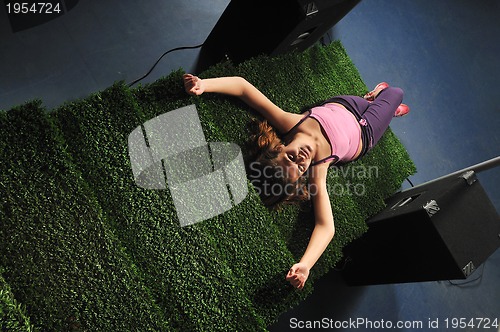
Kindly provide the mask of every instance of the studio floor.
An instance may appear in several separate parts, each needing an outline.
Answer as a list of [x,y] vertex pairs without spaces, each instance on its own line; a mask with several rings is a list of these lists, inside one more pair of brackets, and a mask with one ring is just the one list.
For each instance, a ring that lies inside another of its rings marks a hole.
[[[410,106],[412,112],[406,117],[394,121],[390,126],[408,150],[419,171],[410,180],[416,185],[493,158],[500,155],[500,107],[498,102],[500,37],[500,3],[495,0],[447,0],[437,1],[415,0],[365,0],[360,3],[329,32],[325,40],[341,40],[369,89],[382,80],[405,89],[404,102]],[[187,2],[179,0],[138,2],[129,0],[86,0],[79,3],[65,15],[44,24],[16,33],[12,32],[5,11],[0,10],[0,108],[5,110],[32,99],[42,99],[48,109],[103,89],[120,80],[130,82],[146,73],[161,54],[170,48],[201,44],[206,38],[230,0],[194,1]],[[284,314],[277,323],[270,327],[270,331],[288,331],[302,322],[326,319],[340,322],[361,319],[377,324],[383,321],[402,322],[409,326],[414,322],[423,322],[418,328],[393,328],[400,331],[427,331],[444,330],[447,321],[451,330],[453,319],[500,319],[500,250],[498,250],[466,280],[426,282],[356,287],[346,286],[337,272],[333,271],[316,283],[314,293],[299,306]],[[167,55],[142,83],[151,82],[179,68],[193,72],[200,50],[185,50]],[[500,171],[499,167],[478,173],[478,178],[496,209],[500,211]],[[498,329],[478,329],[477,325],[464,327],[461,331],[494,331]],[[352,325],[338,330],[371,330],[366,325],[355,329]],[[481,218],[475,221],[481,228]]]

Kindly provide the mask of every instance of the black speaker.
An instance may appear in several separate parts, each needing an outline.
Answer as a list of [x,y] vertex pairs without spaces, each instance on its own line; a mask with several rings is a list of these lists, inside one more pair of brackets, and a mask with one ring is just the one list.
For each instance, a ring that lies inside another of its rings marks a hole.
[[348,285],[363,285],[461,279],[465,279],[500,246],[500,220],[497,212],[478,180],[474,172],[467,172],[462,175],[436,181],[395,194],[386,201],[387,207],[381,212],[367,221],[368,231],[360,238],[354,241],[344,248],[346,263],[342,275]]
[[361,0],[232,0],[229,4],[206,40],[201,51],[197,71],[203,70],[207,67],[223,60],[229,59],[235,63],[239,63],[252,57],[263,54],[270,55],[275,55],[293,51],[302,51],[314,44],[334,25],[352,9]]

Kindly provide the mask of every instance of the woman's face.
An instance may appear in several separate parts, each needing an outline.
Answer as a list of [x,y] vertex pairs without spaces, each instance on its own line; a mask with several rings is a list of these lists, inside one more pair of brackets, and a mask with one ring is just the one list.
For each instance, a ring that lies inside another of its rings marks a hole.
[[287,145],[281,145],[281,150],[276,160],[279,166],[281,166],[290,180],[294,182],[307,171],[313,160],[313,149],[307,140],[298,139],[294,139]]

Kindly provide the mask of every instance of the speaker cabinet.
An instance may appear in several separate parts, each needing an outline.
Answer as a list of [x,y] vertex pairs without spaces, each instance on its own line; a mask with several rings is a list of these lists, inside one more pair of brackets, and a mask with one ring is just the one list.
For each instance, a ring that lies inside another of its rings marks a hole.
[[302,51],[314,44],[334,25],[352,9],[361,0],[232,0],[229,4],[206,40],[202,48],[197,71],[203,70],[207,67],[223,60],[229,59],[235,63],[239,63],[249,58],[262,54],[275,55],[293,51]]
[[468,172],[460,176],[441,180],[398,193],[388,199],[386,209],[367,221],[368,231],[361,237],[345,247],[344,252],[347,259],[342,275],[348,285],[360,285],[460,279],[465,279],[500,246],[500,220],[496,210],[473,172]]

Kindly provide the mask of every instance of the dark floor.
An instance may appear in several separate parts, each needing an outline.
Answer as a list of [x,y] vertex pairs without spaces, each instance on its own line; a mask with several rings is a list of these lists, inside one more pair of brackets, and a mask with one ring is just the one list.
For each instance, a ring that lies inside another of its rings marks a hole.
[[[393,121],[392,128],[407,148],[419,171],[411,180],[418,184],[500,155],[500,107],[497,101],[500,82],[499,56],[500,52],[500,2],[493,0],[472,1],[468,0],[402,0],[396,1],[364,0],[331,30],[329,38],[340,39],[369,87],[383,80],[406,90],[405,101],[413,111],[408,117]],[[202,44],[230,0],[194,1],[176,1],[86,0],[61,17],[28,30],[12,34],[5,12],[0,9],[0,109],[6,109],[34,98],[41,98],[49,109],[66,101],[82,97],[106,87],[118,80],[129,82],[145,73],[163,51],[176,47]],[[423,328],[414,330],[430,330],[429,321],[440,320],[439,330],[445,330],[445,319],[459,319],[500,318],[500,249],[468,279],[482,278],[466,285],[456,286],[447,281],[359,287],[347,287],[335,272],[316,283],[313,295],[301,305],[282,316],[279,322],[271,327],[271,331],[285,331],[294,326],[293,322],[326,318],[338,321],[354,320],[364,318],[376,323],[383,321],[423,321]],[[190,71],[194,69],[199,50],[188,50],[168,55],[144,82],[150,82],[180,67]],[[495,207],[500,210],[500,172],[497,168],[479,173],[479,178]],[[477,331],[482,329],[467,327],[461,331]]]

